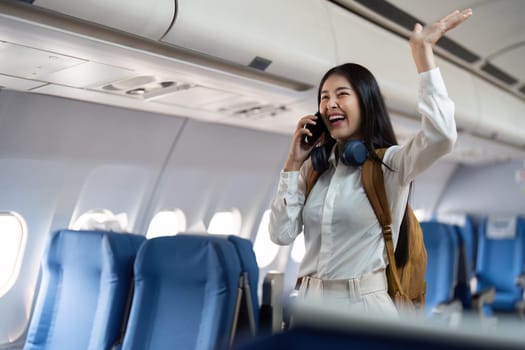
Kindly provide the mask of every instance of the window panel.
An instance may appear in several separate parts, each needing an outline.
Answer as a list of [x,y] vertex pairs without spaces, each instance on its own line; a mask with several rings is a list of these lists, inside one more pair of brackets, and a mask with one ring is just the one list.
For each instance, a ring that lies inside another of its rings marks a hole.
[[176,235],[177,233],[186,231],[186,219],[185,215],[183,211],[179,209],[172,210],[167,210],[158,212],[153,218],[150,223],[148,229],[146,237],[149,239],[155,237]]
[[27,231],[25,222],[21,216],[15,213],[0,213],[0,297],[6,293],[14,284],[18,275],[27,237]]
[[262,268],[267,266],[271,264],[275,259],[279,251],[280,247],[272,242],[268,231],[268,227],[270,215],[270,210],[266,210],[263,215],[258,230],[254,245],[254,251],[256,255],[258,265]]

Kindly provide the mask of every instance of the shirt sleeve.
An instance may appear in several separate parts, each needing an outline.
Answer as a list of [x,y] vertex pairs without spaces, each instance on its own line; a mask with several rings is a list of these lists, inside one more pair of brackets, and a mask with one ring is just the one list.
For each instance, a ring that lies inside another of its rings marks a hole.
[[274,243],[281,245],[287,245],[292,243],[298,234],[302,232],[302,212],[305,200],[305,167],[303,166],[300,171],[291,171],[289,172],[281,171],[280,176],[278,190],[272,201],[269,226],[269,231],[271,239]]
[[454,117],[455,107],[453,102],[448,96],[439,68],[435,68],[426,72],[420,73],[419,78],[418,110],[422,118],[422,128],[411,140],[402,146],[389,148],[385,156],[385,162],[393,168],[398,179],[402,185],[406,185],[438,159],[452,150],[457,138],[456,126]]

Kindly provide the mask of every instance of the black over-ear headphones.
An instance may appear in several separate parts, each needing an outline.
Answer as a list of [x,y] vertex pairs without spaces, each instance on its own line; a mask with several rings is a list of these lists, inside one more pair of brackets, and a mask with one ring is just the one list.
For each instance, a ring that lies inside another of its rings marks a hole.
[[[340,151],[339,158],[344,165],[351,166],[358,166],[363,164],[366,160],[368,151],[363,141],[351,140],[346,142]],[[313,149],[310,155],[313,167],[317,172],[322,173],[329,168],[328,156],[330,152],[329,145],[325,144]]]

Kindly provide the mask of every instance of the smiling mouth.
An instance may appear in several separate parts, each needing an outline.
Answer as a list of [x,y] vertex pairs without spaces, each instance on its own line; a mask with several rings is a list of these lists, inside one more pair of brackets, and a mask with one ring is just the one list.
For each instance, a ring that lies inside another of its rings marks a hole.
[[334,124],[338,122],[342,121],[346,118],[342,115],[331,115],[333,116],[329,116],[328,121],[331,123],[329,124]]

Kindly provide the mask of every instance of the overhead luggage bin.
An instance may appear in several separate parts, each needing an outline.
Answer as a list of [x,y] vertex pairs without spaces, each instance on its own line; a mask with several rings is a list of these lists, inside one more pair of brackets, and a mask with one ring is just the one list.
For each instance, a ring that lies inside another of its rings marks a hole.
[[142,1],[114,0],[110,1],[102,0],[74,1],[64,0],[35,0],[32,4],[37,6],[96,23],[126,32],[155,40],[159,40],[169,28],[174,18],[176,11],[176,1],[172,0],[154,0]]
[[503,90],[496,87],[478,78],[474,78],[477,92],[479,94],[480,108],[480,121],[477,133],[487,137],[520,147],[525,147],[525,120],[523,117],[525,114],[525,105],[522,100],[514,96],[510,95]]
[[[441,70],[448,94],[455,105],[455,117],[457,128],[467,132],[474,131],[478,126],[480,121],[479,108],[479,99],[476,93],[475,85],[473,75],[444,60],[437,58],[436,63]],[[417,95],[414,92],[414,97]]]
[[370,70],[375,76],[390,107],[394,106],[397,111],[404,112],[410,111],[414,115],[416,97],[418,87],[417,82],[417,74],[408,43],[405,39],[399,37],[348,11],[341,7],[332,4],[329,7],[330,17],[334,30],[338,63],[351,62],[361,64]]
[[326,7],[327,2],[319,0],[290,0],[286,1],[274,0],[260,2],[231,0],[217,1],[195,0],[182,0],[177,2],[177,16],[173,26],[162,40],[167,43],[202,53],[224,60],[302,82],[317,85],[323,73],[335,64],[334,42]]

